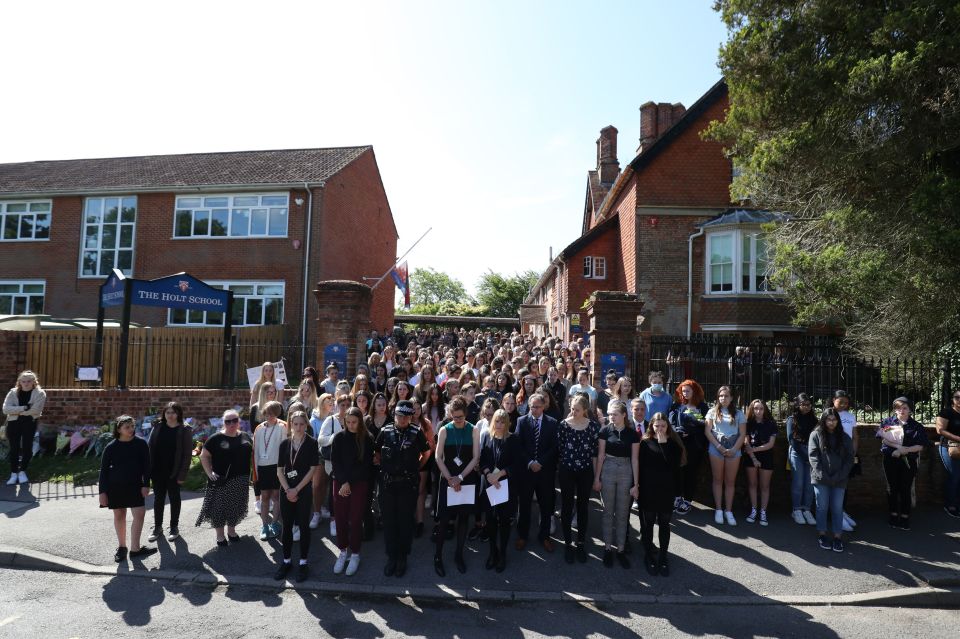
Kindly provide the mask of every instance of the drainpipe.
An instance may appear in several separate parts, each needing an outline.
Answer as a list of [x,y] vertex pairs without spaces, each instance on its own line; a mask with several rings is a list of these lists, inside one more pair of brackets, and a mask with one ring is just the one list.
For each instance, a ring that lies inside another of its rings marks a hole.
[[307,307],[308,303],[309,283],[309,265],[311,254],[312,226],[312,202],[313,198],[312,191],[308,182],[303,183],[308,195],[307,204],[305,254],[303,272],[302,316],[301,321],[301,347],[300,370],[302,371],[306,366]]
[[693,277],[692,273],[693,265],[693,243],[694,239],[704,235],[704,230],[702,228],[695,233],[689,236],[688,241],[688,282],[687,305],[687,338],[690,339],[692,332],[692,325]]

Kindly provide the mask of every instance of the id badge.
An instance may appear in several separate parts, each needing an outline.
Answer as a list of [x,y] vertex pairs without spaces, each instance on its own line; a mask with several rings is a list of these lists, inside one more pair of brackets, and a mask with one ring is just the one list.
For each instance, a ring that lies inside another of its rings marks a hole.
[[460,466],[462,465],[462,461],[460,457],[458,456],[456,456],[453,460],[453,463],[454,461],[455,465]]
[[298,471],[294,470],[293,470],[286,472],[286,476],[291,480],[295,480],[298,476]]

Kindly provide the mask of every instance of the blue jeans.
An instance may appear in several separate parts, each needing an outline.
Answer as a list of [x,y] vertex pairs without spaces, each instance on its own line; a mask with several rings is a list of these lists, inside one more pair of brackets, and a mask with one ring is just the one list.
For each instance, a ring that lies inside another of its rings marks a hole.
[[947,447],[941,445],[939,448],[940,456],[947,472],[947,476],[945,490],[945,505],[949,507],[960,508],[960,459],[950,459]]
[[810,466],[808,456],[798,452],[791,446],[789,450],[789,462],[792,470],[791,479],[791,493],[793,509],[811,510],[814,492],[810,477]]
[[829,511],[831,522],[831,530],[836,537],[842,535],[843,513],[843,504],[845,492],[845,488],[832,487],[821,484],[812,484],[816,497],[816,520],[817,530],[821,532],[827,531],[827,516]]

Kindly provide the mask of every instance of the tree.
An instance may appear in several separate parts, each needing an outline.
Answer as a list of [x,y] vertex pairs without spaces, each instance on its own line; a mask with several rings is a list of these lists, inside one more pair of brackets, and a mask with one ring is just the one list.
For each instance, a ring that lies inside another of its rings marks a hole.
[[496,317],[517,317],[519,313],[519,308],[532,287],[536,284],[539,278],[539,274],[529,269],[527,272],[506,276],[489,271],[480,278],[477,290],[477,299],[482,306],[486,306],[490,315]]
[[775,250],[773,278],[784,287],[799,322],[838,322],[861,350],[914,356],[934,352],[940,344],[960,338],[960,229],[960,40],[954,30],[960,19],[960,7],[955,0],[880,0],[876,2],[823,2],[787,0],[716,0],[715,6],[728,28],[728,41],[721,47],[720,64],[728,85],[731,105],[723,122],[714,122],[705,135],[722,141],[741,171],[732,188],[733,196],[761,208],[788,212],[793,218],[773,231]]
[[445,273],[436,271],[432,268],[417,268],[410,275],[411,297],[411,306],[418,306],[428,304],[438,304],[442,302],[451,302],[455,304],[463,304],[472,302],[461,282]]

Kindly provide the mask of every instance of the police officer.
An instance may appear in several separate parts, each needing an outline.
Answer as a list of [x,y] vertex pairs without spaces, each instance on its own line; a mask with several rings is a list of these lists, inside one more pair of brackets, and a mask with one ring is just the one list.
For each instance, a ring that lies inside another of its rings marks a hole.
[[381,466],[381,482],[379,500],[388,560],[384,572],[385,576],[401,576],[405,573],[413,535],[419,480],[419,470],[430,449],[424,435],[417,426],[411,425],[414,407],[410,400],[402,400],[397,403],[394,414],[394,423],[385,425],[376,438],[375,451],[380,454]]

